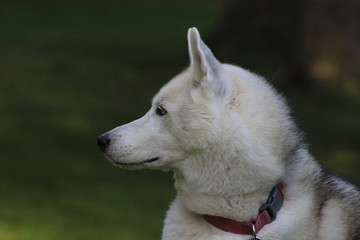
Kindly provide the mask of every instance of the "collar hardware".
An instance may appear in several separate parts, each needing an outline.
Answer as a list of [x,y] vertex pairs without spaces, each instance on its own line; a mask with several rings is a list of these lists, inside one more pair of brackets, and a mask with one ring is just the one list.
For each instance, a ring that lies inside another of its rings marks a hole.
[[256,225],[252,224],[252,230],[253,232],[252,237],[248,240],[261,240],[261,239],[257,237],[256,233],[255,226]]
[[237,234],[248,235],[252,235],[252,239],[260,240],[256,235],[264,226],[274,221],[278,212],[281,208],[283,204],[284,196],[282,190],[285,185],[282,181],[280,183],[273,187],[271,191],[265,204],[262,205],[259,210],[258,216],[254,219],[247,222],[240,222],[230,219],[217,216],[205,215],[201,215],[203,219],[213,226],[223,231],[232,233]]
[[[283,186],[284,185],[285,184],[281,183],[276,186],[273,187],[271,191],[265,204],[264,204],[260,207],[259,212],[267,211],[272,219],[273,221],[276,217],[277,212],[282,208],[283,202],[284,197],[282,191]],[[282,185],[282,186],[278,186],[281,185]]]

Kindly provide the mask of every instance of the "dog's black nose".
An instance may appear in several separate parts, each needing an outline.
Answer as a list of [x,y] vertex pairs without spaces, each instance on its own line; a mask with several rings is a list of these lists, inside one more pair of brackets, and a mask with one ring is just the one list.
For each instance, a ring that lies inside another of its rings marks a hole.
[[110,140],[109,134],[103,134],[99,136],[97,140],[97,143],[100,149],[100,150],[104,152],[110,143],[111,139]]

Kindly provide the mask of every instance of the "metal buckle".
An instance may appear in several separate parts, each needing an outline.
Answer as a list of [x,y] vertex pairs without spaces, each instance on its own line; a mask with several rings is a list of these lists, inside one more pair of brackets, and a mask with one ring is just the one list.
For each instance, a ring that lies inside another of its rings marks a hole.
[[255,226],[253,223],[251,227],[252,227],[252,237],[248,240],[261,240],[261,239],[257,237],[256,232]]

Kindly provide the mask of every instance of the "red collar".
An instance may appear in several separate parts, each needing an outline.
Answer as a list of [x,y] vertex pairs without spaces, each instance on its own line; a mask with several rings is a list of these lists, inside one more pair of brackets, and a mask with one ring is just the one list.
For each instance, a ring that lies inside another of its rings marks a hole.
[[277,213],[280,209],[283,203],[284,196],[282,190],[284,187],[284,183],[280,182],[279,184],[273,187],[265,204],[260,207],[258,215],[256,218],[247,222],[239,222],[234,220],[216,216],[205,215],[201,215],[207,222],[219,229],[223,231],[232,233],[237,234],[249,235],[253,235],[257,233],[266,225],[272,222],[276,217]]

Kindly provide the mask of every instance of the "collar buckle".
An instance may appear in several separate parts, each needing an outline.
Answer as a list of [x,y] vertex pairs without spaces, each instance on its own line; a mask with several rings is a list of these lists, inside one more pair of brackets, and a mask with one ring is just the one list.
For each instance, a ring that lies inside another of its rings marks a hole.
[[266,225],[270,223],[275,219],[278,212],[282,206],[284,197],[282,191],[282,190],[285,185],[282,181],[272,189],[267,200],[265,204],[260,207],[258,216],[254,219],[247,222],[238,222],[234,220],[217,216],[205,215],[201,215],[203,219],[213,226],[223,231],[232,233],[237,234],[247,235],[251,235],[251,240],[262,240],[256,234]]
[[283,204],[283,201],[284,197],[282,191],[281,191],[283,187],[281,184],[277,184],[279,185],[274,186],[271,191],[265,204],[262,205],[259,209],[259,211],[260,213],[266,210],[271,218],[272,222],[276,217],[277,213],[281,208]]

